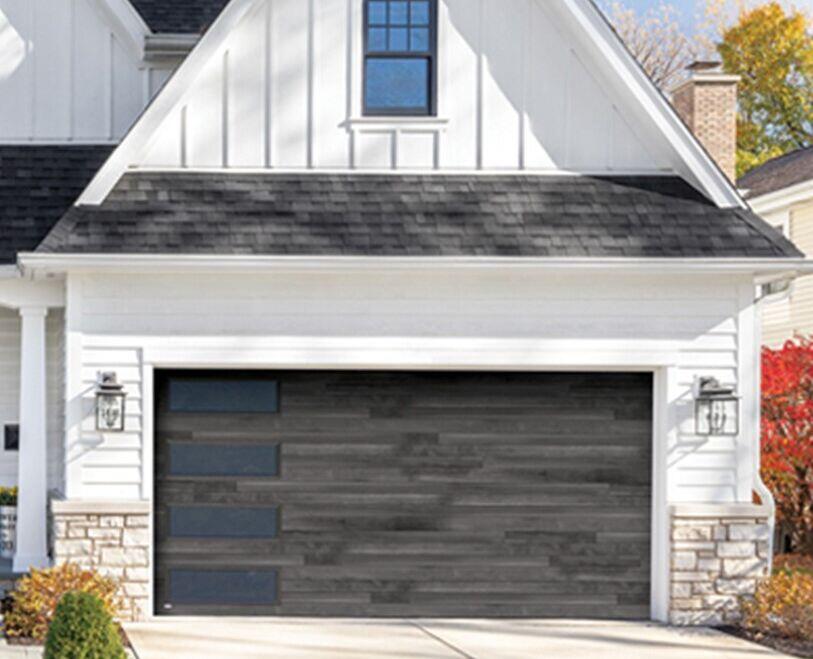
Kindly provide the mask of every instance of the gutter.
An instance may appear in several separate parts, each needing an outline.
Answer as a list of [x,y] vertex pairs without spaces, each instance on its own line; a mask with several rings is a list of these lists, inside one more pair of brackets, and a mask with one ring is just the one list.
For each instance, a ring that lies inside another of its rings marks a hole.
[[181,60],[185,59],[198,43],[200,38],[197,34],[173,34],[165,33],[145,36],[144,51],[144,61],[147,63],[153,63],[164,60]]
[[190,272],[212,270],[223,270],[235,272],[276,271],[368,271],[385,269],[413,271],[428,268],[455,269],[523,269],[551,271],[607,271],[637,273],[656,273],[753,275],[757,284],[764,285],[780,280],[790,280],[805,274],[813,274],[813,259],[796,258],[743,259],[673,258],[590,258],[500,257],[377,257],[355,256],[283,256],[132,254],[58,254],[29,252],[18,255],[21,269],[60,272],[69,270],[108,271],[137,271]]

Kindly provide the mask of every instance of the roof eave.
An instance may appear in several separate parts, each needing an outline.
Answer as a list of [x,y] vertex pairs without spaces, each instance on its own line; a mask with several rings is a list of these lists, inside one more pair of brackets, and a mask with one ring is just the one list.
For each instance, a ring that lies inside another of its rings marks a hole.
[[63,254],[30,252],[19,254],[19,264],[24,270],[50,273],[74,271],[115,272],[190,272],[215,271],[243,272],[413,270],[429,268],[442,269],[527,269],[557,271],[596,271],[626,273],[749,275],[774,279],[778,275],[788,279],[813,273],[813,259],[794,257],[772,258],[633,258],[611,257],[448,257],[303,256],[195,255],[156,254]]

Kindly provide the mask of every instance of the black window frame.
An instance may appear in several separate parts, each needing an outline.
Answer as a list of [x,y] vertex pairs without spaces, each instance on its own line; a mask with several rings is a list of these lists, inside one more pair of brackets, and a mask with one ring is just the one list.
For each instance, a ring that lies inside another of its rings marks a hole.
[[[362,98],[363,116],[368,117],[437,117],[438,43],[438,0],[426,0],[429,4],[429,50],[418,52],[408,50],[404,51],[371,51],[369,45],[369,32],[372,27],[369,22],[370,3],[378,0],[364,0],[363,13],[363,57]],[[370,107],[367,102],[368,62],[372,59],[403,59],[424,60],[428,62],[427,96],[428,102],[425,108],[406,107],[400,108],[382,108]],[[408,33],[413,26],[411,22],[411,3],[407,0],[408,7],[408,23],[404,26]],[[386,0],[388,14],[391,0]],[[387,29],[391,27],[388,15]],[[406,42],[409,50],[409,35]]]

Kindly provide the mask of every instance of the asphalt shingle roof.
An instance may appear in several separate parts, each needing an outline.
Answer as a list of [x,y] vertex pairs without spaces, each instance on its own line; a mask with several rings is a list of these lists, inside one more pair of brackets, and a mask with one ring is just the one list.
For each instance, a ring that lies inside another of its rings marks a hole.
[[813,147],[797,150],[769,161],[751,171],[738,181],[738,187],[747,191],[749,198],[754,198],[808,181],[813,181]]
[[87,253],[253,255],[479,256],[549,257],[799,257],[798,249],[749,210],[718,208],[677,177],[596,178],[573,176],[482,175],[400,175],[241,173],[170,173],[127,172],[100,207],[73,207],[38,249],[43,252]]
[[112,151],[112,146],[60,145],[48,146],[0,145],[0,264],[15,263],[17,252],[33,250],[68,209]]
[[199,34],[205,31],[218,16],[230,0],[130,0],[143,19],[154,33],[189,34]]

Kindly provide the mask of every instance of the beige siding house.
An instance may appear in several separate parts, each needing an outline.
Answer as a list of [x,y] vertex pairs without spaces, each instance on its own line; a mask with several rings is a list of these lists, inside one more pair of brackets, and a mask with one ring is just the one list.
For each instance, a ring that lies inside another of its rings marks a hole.
[[[806,254],[813,253],[813,147],[799,150],[768,162],[750,173],[739,181],[739,186],[744,192],[753,209],[775,227],[781,230]],[[813,336],[813,277],[804,277],[797,280],[784,299],[763,307],[763,338],[766,345],[777,347],[795,336]]]

